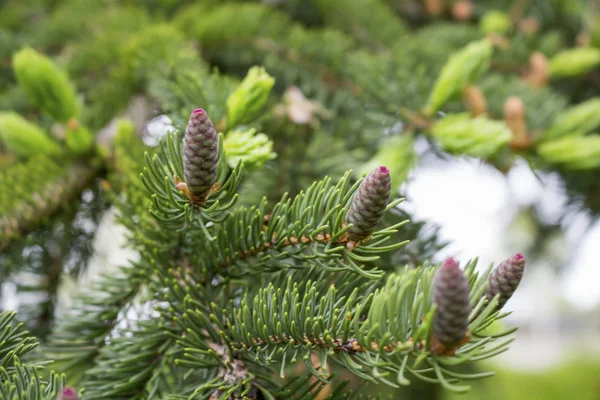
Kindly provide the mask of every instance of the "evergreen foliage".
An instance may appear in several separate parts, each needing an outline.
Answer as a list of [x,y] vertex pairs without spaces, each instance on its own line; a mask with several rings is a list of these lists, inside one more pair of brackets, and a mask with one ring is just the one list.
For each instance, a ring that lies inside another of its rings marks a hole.
[[0,344],[0,395],[2,399],[31,400],[52,400],[57,398],[64,388],[66,380],[65,375],[58,375],[52,372],[48,378],[44,378],[42,372],[45,363],[34,363],[30,364],[22,363],[20,359],[26,356],[39,345],[35,339],[28,336],[26,331],[22,330],[22,324],[14,321],[16,313],[12,312],[2,312],[0,316],[0,330],[2,334]]
[[[38,155],[22,163],[15,164],[0,172],[3,189],[0,199],[0,249],[4,249],[9,243],[36,228],[39,224],[52,215],[63,205],[78,196],[80,192],[94,177],[97,172],[98,166],[88,166],[75,162],[66,166],[43,155]],[[26,185],[21,184],[26,181]]]
[[[7,259],[20,252],[24,234],[50,228],[44,224],[92,187],[102,186],[101,198],[112,203],[138,257],[101,274],[70,293],[71,306],[38,320],[49,330],[42,350],[14,321],[14,312],[0,314],[0,395],[7,399],[56,399],[68,383],[82,390],[83,399],[359,399],[361,395],[347,379],[395,388],[423,382],[456,392],[469,391],[468,381],[492,376],[472,366],[507,350],[516,329],[493,333],[488,327],[508,314],[501,309],[520,283],[525,259],[480,270],[476,261],[432,263],[443,247],[435,226],[414,220],[399,208],[401,190],[421,156],[438,155],[476,158],[506,172],[521,158],[536,170],[557,171],[565,178],[573,199],[597,215],[600,210],[598,176],[600,165],[597,77],[599,61],[596,41],[574,48],[576,34],[597,35],[597,27],[586,23],[583,2],[478,2],[475,8],[458,8],[445,1],[325,0],[265,2],[199,0],[186,4],[168,0],[115,2],[78,0],[21,2],[9,0],[0,13],[0,241],[3,280],[28,268]],[[36,271],[49,282],[47,310],[53,309],[59,280],[70,272],[61,263]],[[171,125],[153,148],[140,139],[151,134],[145,124],[156,112],[168,117]],[[427,151],[417,151],[417,143],[429,143]],[[49,359],[56,374],[43,371]],[[135,109],[141,98],[147,107]]]

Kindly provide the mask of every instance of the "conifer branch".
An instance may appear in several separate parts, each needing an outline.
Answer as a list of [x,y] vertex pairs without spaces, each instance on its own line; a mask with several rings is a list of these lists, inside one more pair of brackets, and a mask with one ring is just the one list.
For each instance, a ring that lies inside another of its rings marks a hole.
[[50,341],[45,349],[46,353],[56,361],[58,368],[63,371],[68,372],[71,379],[76,382],[80,379],[87,368],[91,367],[106,344],[106,340],[126,311],[139,288],[139,279],[136,284],[134,267],[120,269],[108,275],[104,275],[87,287],[74,295],[73,304],[69,310],[56,321]]
[[[416,158],[415,139],[423,134],[448,153],[491,161],[504,172],[518,155],[537,165],[589,170],[598,166],[598,98],[558,113],[592,89],[579,92],[578,85],[594,81],[600,60],[600,50],[588,45],[566,51],[553,34],[563,31],[574,37],[582,22],[572,15],[550,32],[536,32],[566,11],[551,5],[526,26],[527,2],[498,24],[485,17],[476,24],[425,23],[442,11],[443,1],[426,1],[425,10],[411,13],[412,27],[390,12],[392,7],[406,8],[385,0],[311,0],[300,8],[294,0],[277,6],[208,0],[185,6],[166,1],[132,7],[61,4],[46,17],[44,8],[34,9],[44,23],[27,31],[38,47],[58,53],[85,89],[81,101],[63,73],[44,60],[45,72],[27,60],[44,59],[29,50],[21,53],[15,75],[43,111],[61,123],[71,121],[65,144],[71,154],[92,155],[93,140],[84,124],[104,125],[139,90],[187,136],[169,133],[155,150],[142,146],[131,126],[121,127],[114,147],[110,196],[119,209],[118,219],[129,231],[128,243],[140,258],[76,293],[74,306],[58,319],[47,350],[74,381],[86,386],[87,398],[270,399],[335,400],[360,398],[349,386],[334,386],[328,367],[334,362],[363,381],[399,386],[418,380],[461,393],[469,388],[462,382],[492,375],[455,368],[505,352],[515,329],[494,334],[489,327],[508,314],[501,309],[520,283],[525,259],[519,254],[484,272],[475,271],[475,261],[462,268],[452,259],[437,267],[421,263],[440,248],[436,239],[409,225],[389,195],[406,177]],[[4,164],[0,196],[0,250],[32,229],[78,193],[70,173],[82,168],[90,169],[88,183],[101,168],[37,158],[26,164]],[[0,319],[0,397],[26,399],[20,388],[30,387],[42,400],[55,400],[65,378],[55,375],[42,383],[41,364],[24,367],[19,360],[36,342]],[[277,77],[277,89],[288,89],[274,112],[263,112],[275,81],[262,67],[253,67],[243,81],[209,71],[209,64],[235,74],[259,63]],[[492,7],[485,2],[474,15],[465,0],[451,6],[455,19],[475,18]],[[1,94],[0,103],[28,110],[11,88]],[[364,162],[361,172],[386,164],[365,179],[343,172]],[[40,131],[37,140],[50,153],[60,146]],[[133,313],[139,304],[156,306],[150,318]],[[288,366],[302,358],[304,370],[292,379]],[[513,66],[527,68],[526,76],[498,74]],[[242,181],[242,169],[260,168],[268,161],[267,167]],[[398,252],[414,234],[416,249]],[[161,19],[175,14],[179,29]],[[69,36],[69,50],[56,42]],[[240,198],[250,207],[236,207],[240,185]],[[23,13],[17,3],[8,16]],[[264,195],[276,204],[254,201]],[[400,268],[408,257],[414,268]],[[561,76],[571,87],[553,81]],[[8,128],[10,139],[22,137]],[[200,60],[197,41],[207,62]],[[557,55],[548,61],[541,53]],[[141,122],[150,114],[137,114]]]
[[[188,303],[184,317],[178,320],[187,333],[181,341],[187,355],[181,362],[191,367],[200,365],[209,355],[216,356],[213,350],[197,350],[211,347],[194,332],[203,331],[211,340],[224,341],[234,354],[245,355],[263,365],[279,365],[282,376],[286,365],[294,362],[300,357],[307,362],[312,351],[321,356],[321,366],[330,360],[342,365],[363,379],[383,382],[392,386],[408,384],[408,376],[442,384],[449,390],[458,391],[468,390],[466,386],[456,385],[460,380],[485,378],[488,373],[470,375],[460,374],[452,370],[453,365],[472,362],[492,356],[506,350],[512,338],[502,339],[513,331],[498,335],[485,335],[485,328],[492,322],[504,316],[496,309],[497,297],[488,302],[484,294],[489,272],[480,275],[475,270],[475,261],[466,266],[464,270],[470,284],[473,308],[468,328],[471,333],[453,352],[438,353],[431,328],[436,308],[429,297],[422,294],[431,292],[435,269],[406,269],[399,274],[390,276],[385,286],[372,294],[362,296],[356,288],[350,293],[342,291],[341,297],[334,284],[326,288],[315,282],[307,281],[304,287],[288,278],[284,286],[269,285],[266,289],[260,289],[254,298],[245,294],[239,306],[223,310],[213,305],[210,317],[200,310],[194,311],[194,303]],[[325,374],[312,368],[312,372],[320,379],[327,380]],[[391,374],[396,380],[385,378]],[[385,360],[385,367],[379,365]]]
[[62,391],[66,383],[66,376],[57,374],[52,371],[48,376],[42,371],[49,362],[45,361],[29,364],[25,364],[20,361],[20,357],[25,357],[38,346],[37,340],[28,336],[28,332],[22,329],[22,323],[15,323],[16,312],[2,312],[0,316],[0,330],[1,334],[0,345],[0,398],[4,399],[43,400],[55,400]]
[[[227,270],[228,275],[239,276],[252,271],[267,272],[271,270],[295,268],[289,261],[304,261],[315,258],[321,267],[331,271],[349,270],[373,278],[381,276],[381,272],[364,270],[361,264],[379,259],[374,253],[396,250],[408,242],[384,246],[390,235],[407,221],[374,233],[370,239],[357,247],[349,241],[347,233],[353,226],[344,222],[351,197],[360,184],[360,180],[350,187],[348,173],[335,186],[329,178],[312,185],[305,193],[301,193],[292,201],[285,196],[273,209],[265,226],[265,201],[259,208],[242,209],[228,216],[220,216],[235,203],[235,189],[239,183],[240,172],[235,169],[225,183],[199,208],[191,205],[191,199],[168,176],[183,176],[183,157],[177,135],[169,135],[163,145],[160,153],[152,160],[146,155],[147,168],[143,178],[144,184],[153,195],[154,214],[161,222],[181,228],[183,223],[198,224],[207,235],[208,243],[202,246],[203,251],[194,259],[199,271],[209,271],[218,272],[229,265],[240,264],[245,268],[241,271]],[[204,221],[221,222],[213,236],[209,233]],[[219,163],[222,177],[225,157],[220,145]],[[402,200],[397,200],[387,207],[392,208]],[[249,255],[253,255],[251,262],[245,260]],[[230,200],[221,207],[218,204]]]
[[94,159],[87,166],[79,162],[74,162],[62,167],[58,162],[45,156],[39,156],[22,163],[11,166],[0,174],[0,181],[2,186],[0,190],[0,252],[6,248],[11,242],[28,233],[49,218],[79,194],[100,172],[100,164]]
[[144,398],[148,399],[161,398],[161,388],[157,380],[164,369],[163,358],[169,357],[178,351],[173,345],[173,340],[169,335],[167,327],[157,325],[157,321],[142,321],[137,328],[130,329],[120,332],[119,336],[109,339],[109,343],[101,349],[94,367],[86,371],[86,376],[83,383],[86,388],[86,398],[93,399],[122,398]]
[[[202,253],[194,257],[194,261],[199,267],[199,271],[210,271],[237,277],[247,274],[264,273],[288,269],[303,268],[304,262],[312,259],[322,268],[329,271],[350,271],[371,278],[381,277],[381,272],[376,270],[367,270],[362,266],[377,261],[378,253],[396,250],[406,244],[407,241],[387,245],[391,235],[408,221],[403,221],[387,228],[374,232],[369,239],[358,245],[353,245],[346,234],[353,225],[343,222],[349,202],[362,180],[350,185],[350,173],[348,173],[336,183],[329,178],[316,182],[304,192],[300,193],[293,201],[284,195],[281,201],[276,204],[270,214],[266,215],[266,199],[259,207],[243,208],[230,215],[220,226],[215,235],[216,239],[202,248]],[[388,209],[397,205],[403,199],[398,199],[388,205]]]

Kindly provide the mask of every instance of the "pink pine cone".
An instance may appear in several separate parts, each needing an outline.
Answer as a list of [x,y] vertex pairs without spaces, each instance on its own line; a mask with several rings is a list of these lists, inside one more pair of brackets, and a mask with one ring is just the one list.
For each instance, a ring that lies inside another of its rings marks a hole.
[[520,253],[517,253],[500,263],[490,274],[488,287],[486,291],[486,297],[491,301],[495,296],[499,294],[499,299],[497,309],[501,309],[516,290],[523,276],[526,260],[525,256]]
[[433,301],[437,306],[433,322],[433,332],[437,340],[446,346],[455,346],[466,336],[467,332],[470,309],[469,290],[469,285],[466,277],[456,261],[451,258],[447,258],[437,272],[434,278],[433,289]]
[[356,192],[352,200],[351,205],[346,217],[346,222],[354,225],[348,232],[349,239],[355,241],[364,240],[372,234],[380,220],[389,202],[391,191],[391,178],[387,167],[381,166],[370,172],[362,182]]
[[60,395],[58,400],[79,400],[80,398],[74,389],[70,387],[65,387],[67,388],[64,388]]
[[201,196],[205,194],[209,191],[216,181],[217,176],[218,152],[218,138],[214,127],[209,117],[203,109],[197,109],[192,112],[186,129],[184,143],[184,177],[189,189],[192,194]]

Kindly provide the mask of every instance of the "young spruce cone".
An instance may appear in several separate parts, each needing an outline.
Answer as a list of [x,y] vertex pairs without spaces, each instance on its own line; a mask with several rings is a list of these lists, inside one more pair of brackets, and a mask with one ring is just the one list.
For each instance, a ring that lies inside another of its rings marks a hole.
[[80,398],[74,389],[70,387],[66,387],[68,388],[64,388],[59,397],[58,400],[79,400]]
[[208,192],[212,187],[216,181],[217,176],[218,152],[218,138],[214,127],[209,117],[203,109],[197,109],[192,112],[186,129],[184,143],[184,177],[190,193],[200,201],[204,200]]
[[388,168],[384,166],[380,166],[369,173],[360,185],[355,194],[346,217],[347,224],[352,222],[353,226],[348,232],[349,239],[353,241],[360,241],[365,239],[371,235],[378,223],[385,210],[390,198],[391,188],[391,179]]
[[433,291],[433,302],[437,304],[437,308],[433,323],[433,331],[436,340],[448,348],[456,347],[467,334],[468,323],[470,310],[469,287],[467,279],[455,260],[451,258],[447,258],[444,262],[434,277]]
[[516,290],[522,278],[526,261],[525,255],[518,253],[501,262],[489,275],[489,284],[486,292],[486,296],[490,301],[498,294],[500,294],[497,309],[501,309]]

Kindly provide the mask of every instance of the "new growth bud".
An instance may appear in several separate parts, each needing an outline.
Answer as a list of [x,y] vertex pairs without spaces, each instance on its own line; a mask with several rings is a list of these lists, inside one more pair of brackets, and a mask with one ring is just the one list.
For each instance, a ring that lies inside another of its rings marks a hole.
[[546,85],[548,81],[549,77],[548,66],[548,61],[546,57],[543,53],[539,52],[534,52],[530,57],[530,66],[529,71],[525,77],[525,80],[529,82],[536,87],[542,87]]
[[463,89],[477,81],[489,68],[493,51],[492,43],[488,40],[484,39],[470,43],[455,54],[451,56],[442,69],[429,96],[428,101],[423,111],[425,115],[430,116],[436,112],[450,100],[461,93]]
[[504,119],[506,124],[512,132],[512,138],[510,143],[513,148],[519,150],[526,149],[531,144],[531,140],[527,132],[525,106],[523,102],[518,96],[510,96],[504,104]]
[[184,175],[185,181],[192,196],[192,202],[201,203],[205,200],[206,196],[216,181],[217,177],[218,153],[218,137],[214,127],[209,117],[203,109],[197,109],[192,112],[186,129],[184,141]]
[[445,3],[444,5],[444,0],[424,0],[424,7],[427,14],[434,17],[439,15],[444,11]]
[[480,88],[475,85],[472,85],[467,87],[464,91],[463,96],[464,101],[467,107],[470,111],[472,116],[476,117],[487,113],[487,102],[485,97],[483,93]]
[[454,18],[459,21],[468,21],[472,17],[473,13],[473,5],[470,1],[466,0],[458,0],[452,4],[451,11]]
[[518,253],[500,263],[491,273],[489,277],[489,284],[485,294],[490,302],[496,295],[500,295],[499,298],[497,309],[501,309],[516,290],[522,278],[526,261],[525,255]]
[[599,66],[600,66],[600,49],[589,47],[585,48],[576,48],[565,50],[555,55],[549,62],[549,73],[551,77],[567,77],[581,75],[586,73]]
[[352,200],[351,205],[346,217],[346,222],[354,225],[348,232],[349,239],[353,241],[360,241],[366,239],[372,234],[380,220],[386,208],[390,198],[391,190],[391,179],[388,167],[382,166],[376,168],[367,175],[358,188]]
[[569,136],[579,136],[590,132],[600,125],[600,97],[595,97],[568,108],[557,115],[549,129],[542,138],[544,141]]
[[597,168],[600,164],[600,135],[591,135],[589,136],[569,136],[559,139],[550,141],[540,144],[537,148],[538,154],[547,162],[560,165],[566,169],[573,170],[584,170]]
[[4,144],[5,148],[20,157],[28,157],[40,154],[51,155],[55,155],[60,153],[60,146],[50,138],[40,127],[17,114],[11,111],[6,112],[0,112],[0,142]]
[[450,153],[485,158],[491,157],[510,142],[512,135],[511,131],[504,122],[500,121],[492,120],[482,116],[472,118],[466,113],[448,115],[433,126],[431,130],[431,134],[444,150]]
[[448,348],[456,347],[467,335],[469,315],[471,310],[469,296],[469,285],[466,277],[456,261],[451,258],[447,258],[444,262],[435,275],[433,285],[433,302],[438,305],[436,311],[433,321],[433,332],[436,340]]
[[491,33],[505,34],[509,32],[512,27],[512,23],[509,17],[506,13],[496,10],[492,10],[485,13],[481,19],[479,25],[481,31],[485,34],[493,34]]
[[34,104],[42,109],[54,119],[59,122],[65,123],[71,118],[77,118],[79,114],[79,108],[74,87],[66,74],[61,70],[47,57],[30,48],[25,48],[15,54],[13,58],[13,69],[18,82]]
[[254,67],[249,70],[247,75],[235,91],[227,98],[227,113],[228,119],[227,124],[230,129],[239,124],[247,123],[257,118],[268,99],[271,91],[274,85],[275,79],[265,72],[264,68],[258,67]]
[[277,154],[272,151],[273,147],[273,143],[265,133],[257,133],[254,128],[244,130],[240,129],[229,131],[224,140],[224,148],[227,155],[227,162],[231,168],[235,168],[239,161],[243,161],[245,169],[251,170],[261,168],[266,162],[275,158]]

